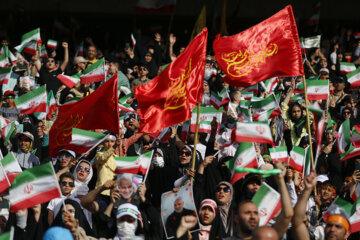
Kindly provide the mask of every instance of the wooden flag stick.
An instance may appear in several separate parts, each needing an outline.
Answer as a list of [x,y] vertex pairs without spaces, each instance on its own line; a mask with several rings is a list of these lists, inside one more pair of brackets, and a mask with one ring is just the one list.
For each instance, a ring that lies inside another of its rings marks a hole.
[[[196,148],[198,136],[199,123],[200,117],[200,103],[198,103],[197,106],[197,113],[196,126],[194,142],[194,145],[192,159],[192,170],[195,170],[196,154]],[[193,177],[191,177],[191,182],[193,181]],[[191,125],[191,122],[190,123]]]

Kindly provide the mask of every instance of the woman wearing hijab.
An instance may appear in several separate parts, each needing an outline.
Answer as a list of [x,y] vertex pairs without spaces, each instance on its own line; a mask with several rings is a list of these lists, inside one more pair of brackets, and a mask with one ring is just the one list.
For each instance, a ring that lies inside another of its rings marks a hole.
[[[86,232],[86,235],[94,236],[93,232],[88,221],[87,220],[81,207],[79,203],[74,200],[71,199],[67,199],[63,202],[65,203],[66,211],[70,213],[77,221],[79,226]],[[65,227],[64,218],[64,214],[65,210],[63,205],[61,209],[59,212],[56,216],[52,225],[53,226],[58,226]]]
[[32,152],[32,148],[34,139],[33,135],[29,132],[24,132],[19,134],[18,140],[18,144],[19,146],[17,151],[13,153],[16,159],[17,159],[20,166],[23,170],[26,169],[31,168],[40,164],[39,158],[35,156]]

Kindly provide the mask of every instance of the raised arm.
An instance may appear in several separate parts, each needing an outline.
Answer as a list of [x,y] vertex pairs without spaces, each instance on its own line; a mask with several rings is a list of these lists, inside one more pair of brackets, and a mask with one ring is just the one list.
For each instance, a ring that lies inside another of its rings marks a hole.
[[308,233],[308,230],[304,222],[304,220],[306,217],[306,209],[307,203],[312,192],[316,184],[316,174],[315,170],[312,170],[309,175],[305,177],[304,181],[305,185],[305,188],[303,192],[298,199],[296,206],[295,204],[294,212],[294,216],[292,220],[292,229],[295,239],[307,240],[311,239]]
[[281,174],[275,176],[276,184],[277,182],[279,193],[280,191],[281,198],[282,210],[280,215],[277,219],[275,225],[274,223],[273,227],[277,232],[280,238],[281,237],[287,232],[288,226],[294,214],[294,210],[293,210],[291,202],[290,197],[284,178],[286,174],[286,170],[282,163],[278,162],[276,165],[277,168],[282,170]]
[[64,42],[63,41],[62,46],[64,49],[64,60],[60,67],[61,71],[64,72],[69,61],[68,43],[66,42]]

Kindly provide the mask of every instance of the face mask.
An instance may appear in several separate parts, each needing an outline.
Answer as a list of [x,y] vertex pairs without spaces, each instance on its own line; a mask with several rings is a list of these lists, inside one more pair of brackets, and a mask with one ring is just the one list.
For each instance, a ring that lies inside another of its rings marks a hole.
[[125,221],[117,224],[117,231],[120,236],[124,237],[133,236],[135,235],[136,225]]
[[209,80],[212,75],[212,69],[208,67],[205,68],[204,80]]
[[153,162],[154,165],[158,167],[164,167],[164,163],[165,165],[163,157],[154,157]]

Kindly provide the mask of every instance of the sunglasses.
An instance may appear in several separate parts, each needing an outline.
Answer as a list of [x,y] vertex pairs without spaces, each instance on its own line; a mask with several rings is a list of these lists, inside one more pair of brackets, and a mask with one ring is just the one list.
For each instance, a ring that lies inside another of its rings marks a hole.
[[226,192],[230,192],[230,187],[220,187],[220,186],[216,188],[216,192],[221,192],[222,191],[228,193]]
[[187,156],[190,156],[192,154],[190,152],[186,151],[181,151],[180,154],[180,156],[184,154]]
[[74,187],[74,182],[71,182],[63,181],[59,183],[61,184],[59,185],[64,186],[69,185],[70,187]]
[[90,172],[90,168],[81,166],[78,166],[76,170],[79,171],[83,170],[88,173]]

